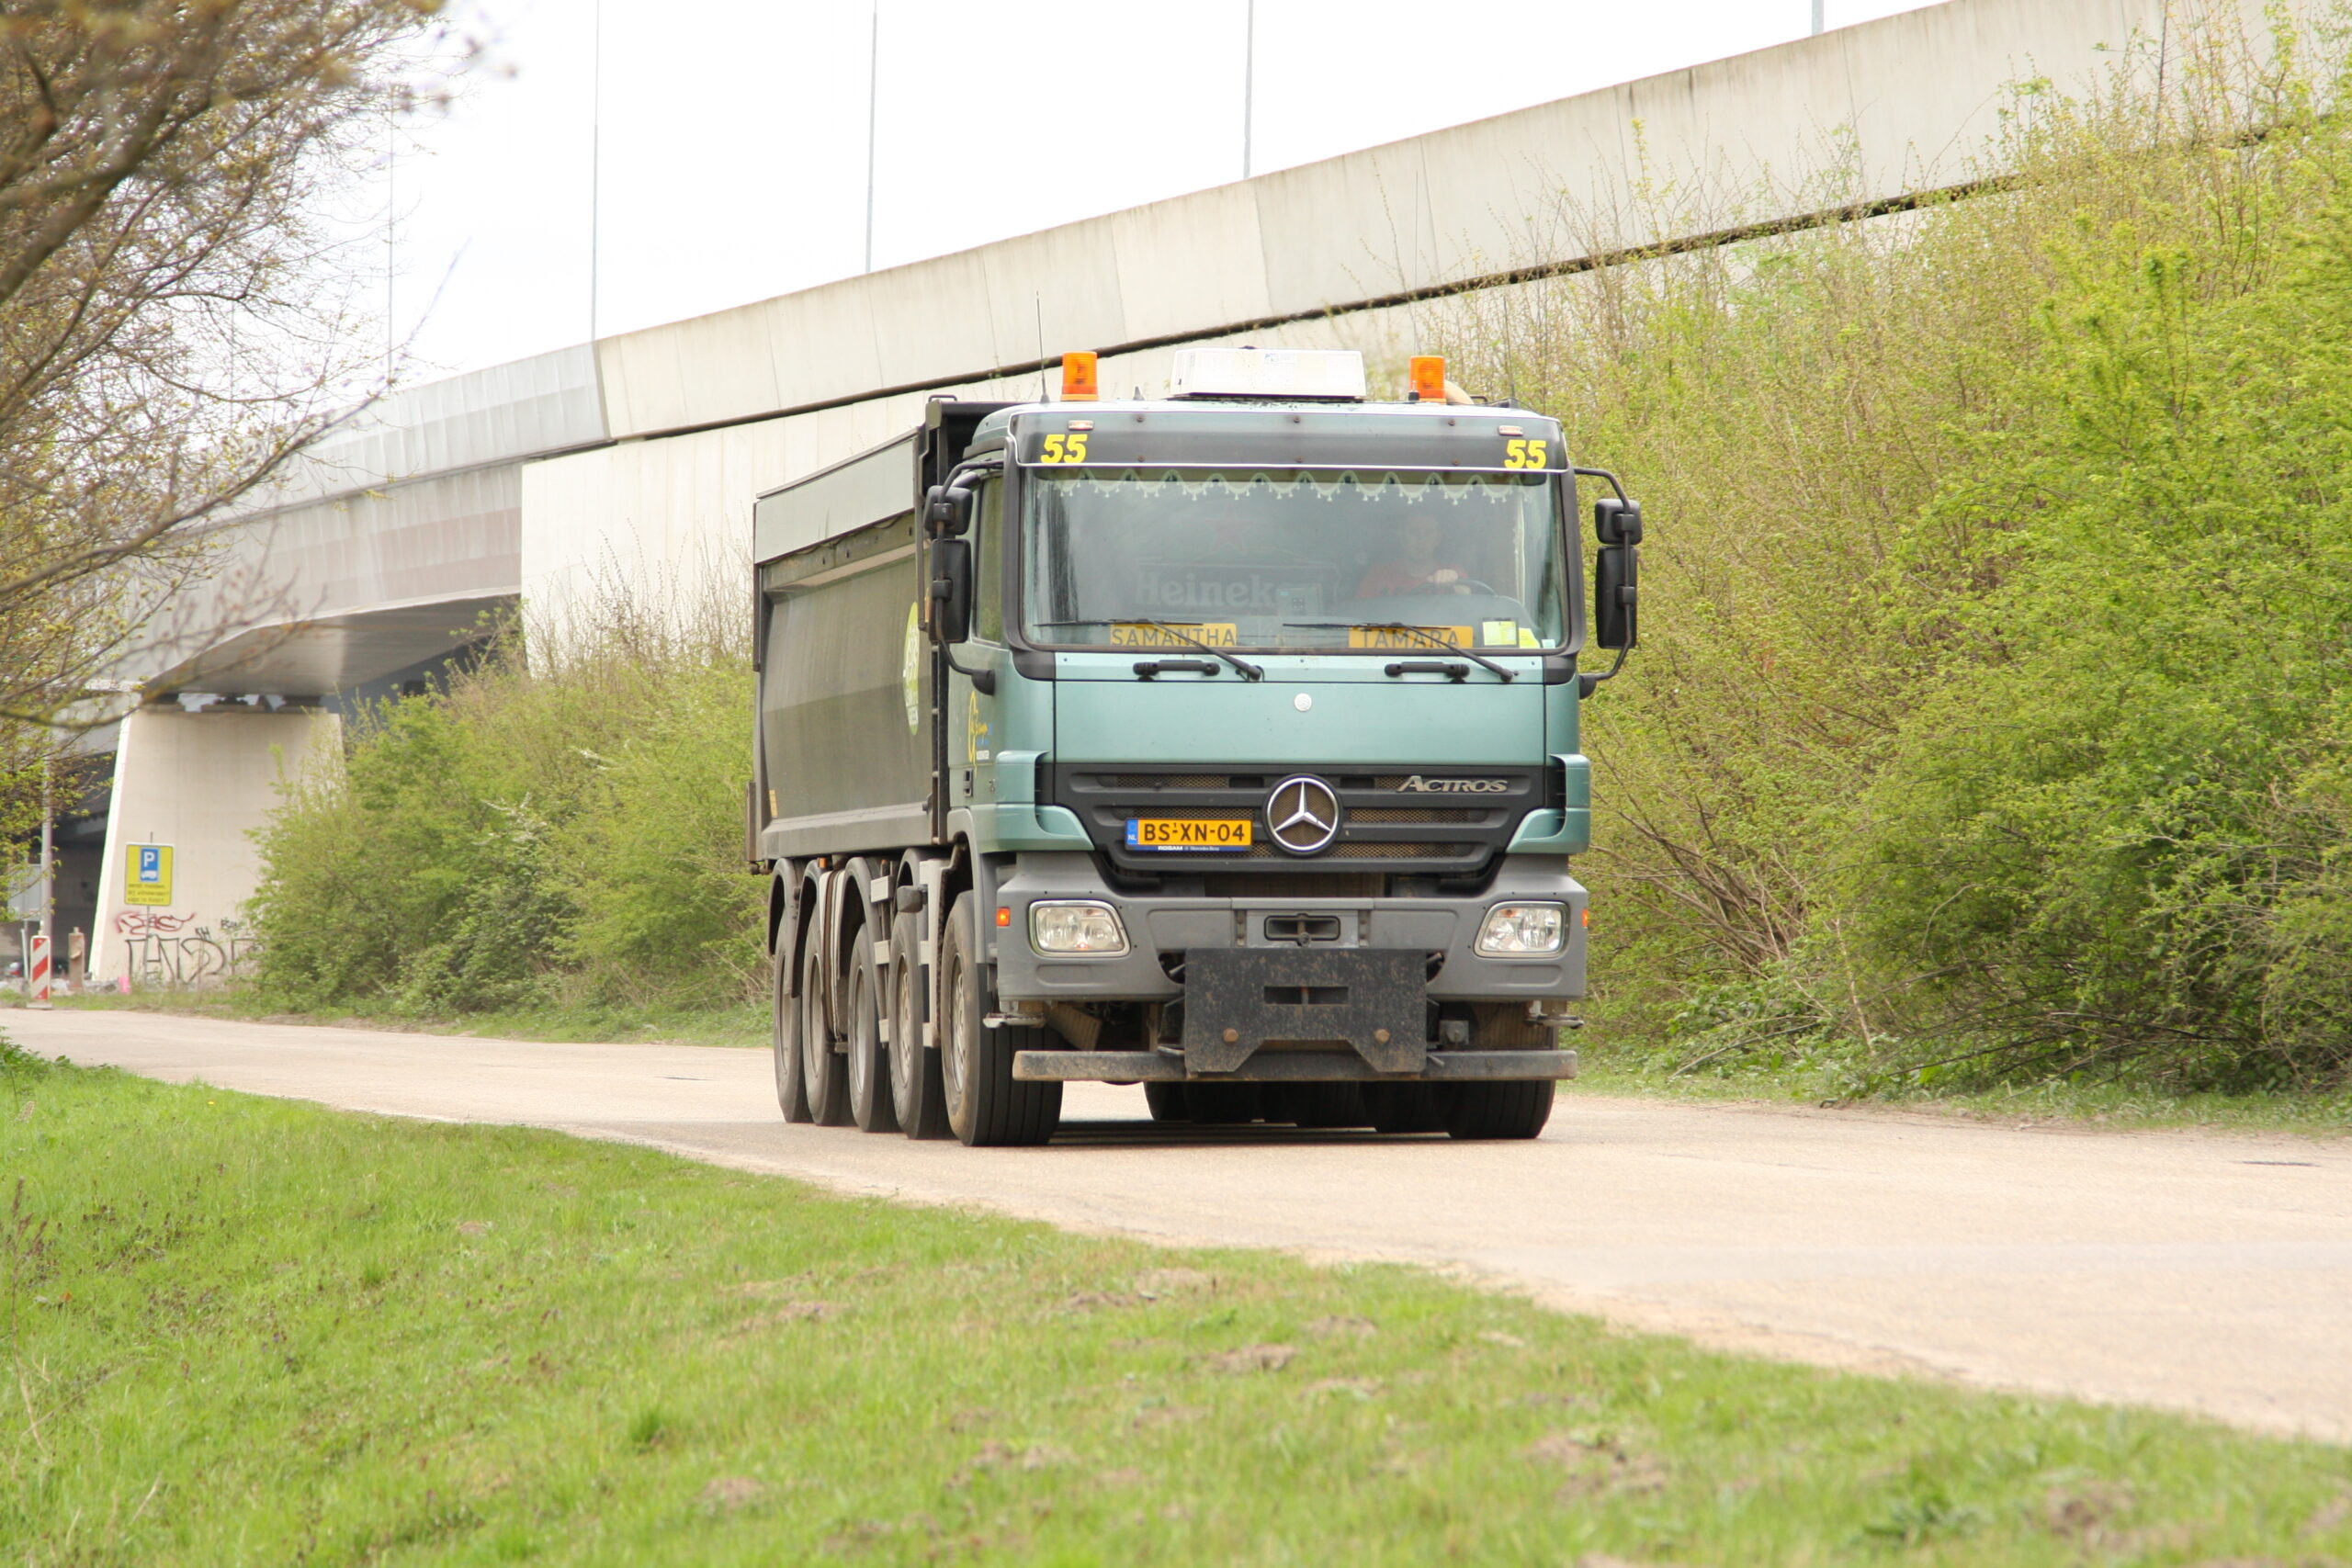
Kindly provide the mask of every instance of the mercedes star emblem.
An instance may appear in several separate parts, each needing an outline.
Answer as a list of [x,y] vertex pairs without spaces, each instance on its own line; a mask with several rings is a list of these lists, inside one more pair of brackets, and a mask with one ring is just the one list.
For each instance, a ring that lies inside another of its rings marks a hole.
[[1271,838],[1283,849],[1296,855],[1315,854],[1328,848],[1339,834],[1342,812],[1333,790],[1321,779],[1309,775],[1295,775],[1277,784],[1267,802],[1266,816]]

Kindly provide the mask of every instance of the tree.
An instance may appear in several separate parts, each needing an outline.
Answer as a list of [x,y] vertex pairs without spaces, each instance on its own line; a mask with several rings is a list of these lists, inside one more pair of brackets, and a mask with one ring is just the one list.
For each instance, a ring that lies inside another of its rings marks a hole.
[[24,765],[96,669],[200,566],[203,522],[255,491],[379,372],[370,333],[356,333],[353,269],[338,266],[334,204],[358,167],[372,131],[417,104],[417,47],[436,30],[439,0],[0,0],[0,728],[16,735],[0,751],[0,769]]

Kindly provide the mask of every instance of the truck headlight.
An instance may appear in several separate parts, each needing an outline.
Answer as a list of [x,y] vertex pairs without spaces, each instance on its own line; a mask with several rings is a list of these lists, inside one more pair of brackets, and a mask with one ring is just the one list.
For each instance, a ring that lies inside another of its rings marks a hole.
[[1030,907],[1030,927],[1033,947],[1041,953],[1077,953],[1116,956],[1127,953],[1130,945],[1116,911],[1106,904],[1094,901],[1061,900],[1034,902]]
[[1475,951],[1483,957],[1510,957],[1555,954],[1562,950],[1566,928],[1566,909],[1561,903],[1501,903],[1488,909],[1475,942]]

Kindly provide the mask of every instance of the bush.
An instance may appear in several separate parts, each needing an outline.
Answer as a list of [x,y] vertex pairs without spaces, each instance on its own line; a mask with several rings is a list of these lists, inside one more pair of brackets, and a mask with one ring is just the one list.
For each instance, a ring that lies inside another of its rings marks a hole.
[[[1623,469],[1649,505],[1645,649],[1588,710],[1599,825],[1595,968],[1614,1018],[1689,1064],[1828,1050],[1867,1081],[2125,1072],[2183,1088],[2321,1084],[2352,1067],[2352,915],[2347,915],[2346,642],[2352,621],[2352,130],[2337,109],[2340,40],[2314,65],[2283,30],[2261,51],[2212,30],[2172,39],[2163,72],[2135,50],[2090,101],[2021,84],[1976,194],[1921,209],[1534,284],[1464,302],[1441,323],[1467,375],[1562,416],[1581,458]],[[1860,194],[1834,163],[1778,207],[1834,207]],[[1739,214],[1672,212],[1659,232],[1732,223]]]
[[596,637],[508,636],[486,662],[438,693],[399,700],[355,723],[338,765],[295,786],[261,837],[265,876],[254,905],[262,944],[255,987],[266,1000],[305,1010],[341,1007],[422,1016],[518,1009],[557,1001],[722,1003],[744,998],[762,982],[763,888],[741,862],[741,791],[748,773],[752,671],[735,639],[696,625],[680,628],[617,602],[605,606]]

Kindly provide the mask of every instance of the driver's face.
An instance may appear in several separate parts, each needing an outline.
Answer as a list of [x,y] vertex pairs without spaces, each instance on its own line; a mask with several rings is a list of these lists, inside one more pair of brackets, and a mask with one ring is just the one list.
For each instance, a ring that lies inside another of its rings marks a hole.
[[1425,561],[1434,558],[1441,538],[1441,530],[1435,518],[1424,515],[1409,517],[1405,523],[1402,539],[1403,547],[1410,559]]

